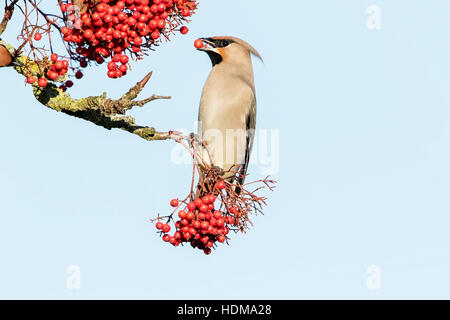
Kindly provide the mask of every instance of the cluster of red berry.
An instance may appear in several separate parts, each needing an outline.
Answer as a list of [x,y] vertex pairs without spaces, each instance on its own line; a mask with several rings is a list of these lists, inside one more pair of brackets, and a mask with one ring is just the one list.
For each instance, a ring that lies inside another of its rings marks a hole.
[[[207,255],[211,253],[211,250],[217,242],[224,243],[227,239],[227,235],[230,231],[229,227],[234,225],[236,220],[234,216],[238,211],[236,208],[232,208],[230,213],[226,213],[215,209],[216,195],[207,195],[201,198],[197,198],[193,201],[189,203],[185,209],[178,212],[179,219],[175,223],[175,231],[173,235],[168,235],[172,227],[167,223],[165,224],[160,221],[156,222],[156,228],[160,231],[164,242],[168,242],[175,246],[179,246],[183,242],[189,242],[193,248],[197,248],[203,251]],[[173,207],[178,208],[180,204],[177,199],[173,199],[169,204]],[[219,190],[225,188],[224,182],[218,182],[216,186]]]
[[[112,58],[108,65],[108,77],[117,79],[127,74],[129,55],[141,56],[142,49],[156,45],[162,36],[166,37],[184,21],[193,14],[197,5],[196,0],[102,0],[86,2],[87,8],[83,8],[81,16],[77,15],[73,5],[70,1],[61,3],[60,8],[69,24],[62,28],[63,40],[70,44],[72,59],[80,61],[81,66],[87,66],[87,61],[94,61],[100,65],[108,58]],[[187,27],[182,27],[178,30],[183,34],[188,32]]]
[[[48,83],[47,79],[54,80],[58,79],[59,77],[64,76],[68,73],[69,64],[68,60],[63,60],[65,59],[60,60],[57,54],[53,53],[50,57],[50,66],[47,68],[46,77],[41,76],[38,80],[38,85],[41,87],[45,87]],[[36,83],[36,77],[30,75],[27,79],[27,83],[32,84]]]

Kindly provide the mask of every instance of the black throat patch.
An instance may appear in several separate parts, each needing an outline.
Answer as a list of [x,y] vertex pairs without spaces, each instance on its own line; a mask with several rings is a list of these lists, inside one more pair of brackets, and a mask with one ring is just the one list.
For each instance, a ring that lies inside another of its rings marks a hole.
[[207,53],[209,57],[211,60],[213,66],[214,66],[222,62],[223,60],[220,54],[217,53],[213,51],[207,51]]

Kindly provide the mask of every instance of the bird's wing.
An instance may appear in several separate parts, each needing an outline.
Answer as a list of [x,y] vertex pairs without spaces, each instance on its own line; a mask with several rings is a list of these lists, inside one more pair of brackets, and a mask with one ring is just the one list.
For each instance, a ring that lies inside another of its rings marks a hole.
[[[238,184],[241,185],[243,184],[247,171],[253,144],[255,132],[256,122],[256,98],[254,98],[248,115],[246,120],[247,140],[246,151],[244,161],[238,176],[237,179]],[[241,189],[237,189],[236,192],[239,193]]]

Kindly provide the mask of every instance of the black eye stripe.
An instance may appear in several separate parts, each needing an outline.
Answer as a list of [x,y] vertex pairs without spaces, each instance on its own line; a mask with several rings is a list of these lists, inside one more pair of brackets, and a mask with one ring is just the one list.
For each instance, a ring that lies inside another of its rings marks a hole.
[[233,42],[230,40],[224,39],[226,40],[216,40],[216,45],[219,47],[225,47],[231,44]]

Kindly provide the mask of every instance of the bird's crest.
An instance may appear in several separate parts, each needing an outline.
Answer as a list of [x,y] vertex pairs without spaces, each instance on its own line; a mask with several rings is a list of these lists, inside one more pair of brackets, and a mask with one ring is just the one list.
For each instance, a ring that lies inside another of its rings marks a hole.
[[252,54],[254,55],[263,62],[264,62],[263,58],[262,57],[256,49],[247,42],[239,38],[231,36],[221,36],[217,37],[213,37],[213,39],[227,39],[239,44],[245,48]]

